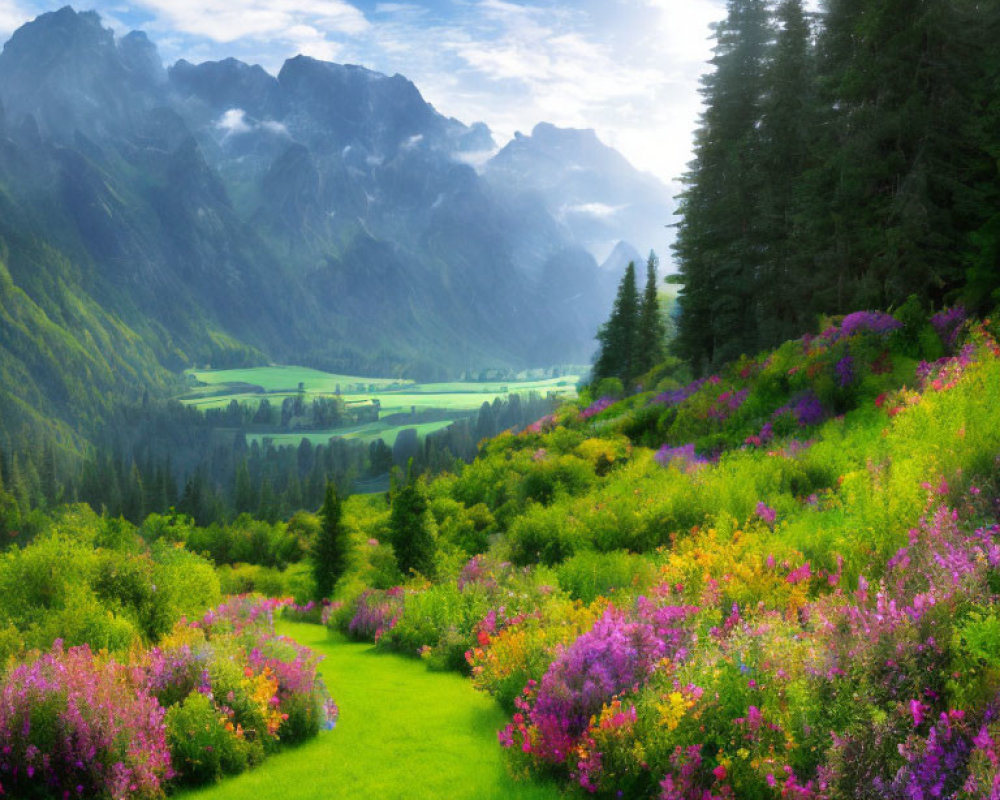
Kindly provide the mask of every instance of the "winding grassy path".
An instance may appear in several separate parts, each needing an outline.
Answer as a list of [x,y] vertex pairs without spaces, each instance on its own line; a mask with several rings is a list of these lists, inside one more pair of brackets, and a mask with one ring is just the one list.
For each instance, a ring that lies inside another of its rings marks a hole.
[[341,711],[337,727],[302,745],[273,756],[257,769],[203,790],[178,795],[185,800],[415,800],[426,799],[467,800],[552,800],[560,796],[554,787],[513,781],[504,770],[495,732],[506,720],[490,698],[475,691],[467,680],[455,674],[431,672],[419,660],[376,653],[370,645],[328,640],[325,629],[316,625],[279,623],[279,631],[327,656],[320,669]]

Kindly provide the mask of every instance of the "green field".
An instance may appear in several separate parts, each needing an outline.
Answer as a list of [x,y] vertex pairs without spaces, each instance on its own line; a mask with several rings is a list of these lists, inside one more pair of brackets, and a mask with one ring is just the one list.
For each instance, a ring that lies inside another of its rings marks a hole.
[[369,423],[365,425],[319,431],[281,433],[275,434],[247,434],[248,443],[256,440],[261,444],[266,438],[276,446],[298,446],[304,438],[314,445],[326,444],[333,437],[366,442],[371,442],[381,438],[387,446],[392,447],[399,433],[406,428],[415,428],[420,438],[448,427],[455,420],[447,419],[426,423],[392,425],[385,422]]
[[345,392],[348,386],[355,386],[359,383],[373,384],[379,389],[395,386],[413,385],[411,380],[401,379],[370,378],[329,373],[305,367],[287,366],[269,366],[253,368],[220,370],[189,370],[184,373],[198,382],[214,387],[237,383],[257,385],[267,392],[283,391],[291,393],[297,392],[298,384],[302,383],[306,392],[329,394],[335,393],[338,383]]
[[[540,380],[475,382],[416,383],[412,381],[333,374],[303,367],[270,366],[256,368],[221,370],[188,370],[189,390],[179,398],[185,404],[204,410],[228,406],[234,400],[254,406],[266,397],[272,405],[280,405],[286,397],[296,396],[300,382],[306,397],[334,396],[339,386],[341,397],[347,405],[376,402],[380,403],[380,421],[335,429],[249,434],[248,441],[269,439],[276,445],[297,445],[305,438],[313,444],[326,444],[331,437],[338,437],[370,442],[380,438],[391,447],[401,429],[415,427],[421,437],[445,428],[459,417],[478,411],[483,404],[515,394],[556,392],[565,399],[574,399],[579,376],[575,374]],[[446,411],[450,416],[432,422],[420,421],[421,412]],[[386,417],[397,414],[416,415],[412,422],[405,420],[384,421]]]
[[514,393],[520,394],[557,392],[568,398],[575,397],[578,375],[530,381],[453,382],[417,384],[412,381],[341,375],[300,367],[269,366],[256,368],[225,370],[189,370],[185,373],[194,384],[180,399],[185,403],[203,409],[224,407],[234,400],[255,404],[265,398],[274,403],[279,403],[286,397],[296,395],[301,382],[306,396],[334,396],[339,385],[340,395],[347,403],[380,400],[383,414],[408,413],[413,409],[445,409],[459,411],[477,410],[484,403]]
[[323,800],[341,798],[488,800],[553,800],[561,796],[553,786],[516,782],[507,775],[495,733],[507,721],[492,699],[475,691],[469,681],[454,673],[430,672],[420,660],[376,653],[372,645],[329,640],[323,626],[281,623],[278,630],[326,656],[320,670],[341,711],[337,727],[298,747],[272,757],[255,770],[201,790],[176,795],[184,800]]

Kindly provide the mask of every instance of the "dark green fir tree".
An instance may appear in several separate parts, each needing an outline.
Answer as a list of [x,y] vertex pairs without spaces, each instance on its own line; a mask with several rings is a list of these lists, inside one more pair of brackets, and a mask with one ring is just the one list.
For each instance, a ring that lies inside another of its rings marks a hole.
[[600,346],[593,370],[593,381],[595,385],[604,378],[618,378],[626,388],[635,378],[637,365],[636,361],[639,317],[639,302],[635,276],[635,264],[630,262],[620,283],[610,318],[601,328],[596,337]]
[[636,339],[635,367],[636,377],[641,376],[664,360],[666,353],[666,329],[661,313],[659,301],[657,275],[658,260],[656,254],[651,250],[646,265],[646,282],[638,317],[638,329]]
[[349,539],[348,532],[342,521],[342,505],[335,484],[329,480],[326,484],[324,500],[321,512],[321,525],[312,554],[312,568],[315,584],[315,595],[317,599],[331,598],[336,583],[346,570],[349,553]]

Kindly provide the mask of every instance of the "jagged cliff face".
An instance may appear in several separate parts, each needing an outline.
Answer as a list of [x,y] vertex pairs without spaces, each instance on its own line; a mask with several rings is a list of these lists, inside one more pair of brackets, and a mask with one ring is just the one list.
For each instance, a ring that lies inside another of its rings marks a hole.
[[[426,102],[406,78],[296,56],[276,76],[234,60],[193,65],[182,61],[165,70],[153,44],[140,32],[116,39],[95,14],[65,9],[41,17],[16,32],[0,56],[0,194],[18,214],[0,225],[1,253],[15,285],[74,328],[44,288],[62,282],[144,346],[162,366],[272,359],[343,370],[440,376],[483,366],[515,366],[585,360],[592,354],[594,331],[607,311],[609,290],[585,241],[552,205],[558,179],[547,174],[545,192],[527,179],[538,172],[537,160],[506,147],[484,177],[464,162],[464,154],[496,148],[487,128],[446,118]],[[40,260],[23,256],[24,241],[42,242],[53,257]]]

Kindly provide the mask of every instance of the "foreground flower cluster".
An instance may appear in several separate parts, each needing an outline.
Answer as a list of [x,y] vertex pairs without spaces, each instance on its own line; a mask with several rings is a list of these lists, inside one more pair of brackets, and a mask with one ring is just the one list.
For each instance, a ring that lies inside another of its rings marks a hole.
[[156,648],[133,651],[127,663],[84,646],[65,649],[61,642],[8,672],[0,692],[0,795],[13,797],[158,798],[173,784],[206,782],[255,764],[284,742],[293,742],[315,734],[324,725],[333,725],[337,712],[317,673],[318,657],[309,650],[274,634],[273,613],[284,602],[237,596],[195,622],[179,622]]

